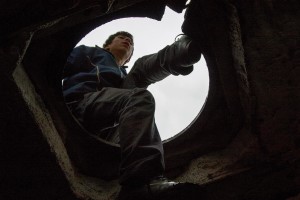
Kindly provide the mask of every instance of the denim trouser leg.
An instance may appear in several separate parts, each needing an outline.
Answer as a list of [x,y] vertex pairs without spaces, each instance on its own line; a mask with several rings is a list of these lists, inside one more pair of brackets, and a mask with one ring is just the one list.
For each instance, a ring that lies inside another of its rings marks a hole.
[[120,143],[122,158],[120,166],[120,184],[134,184],[140,182],[146,181],[151,178],[162,174],[164,170],[163,148],[160,136],[156,127],[154,118],[155,104],[154,99],[151,93],[145,89],[140,88],[130,89],[108,88],[104,88],[100,91],[86,94],[84,98],[78,105],[74,111],[78,118],[89,131],[96,132],[117,123],[119,124],[114,134],[118,134],[120,139]]

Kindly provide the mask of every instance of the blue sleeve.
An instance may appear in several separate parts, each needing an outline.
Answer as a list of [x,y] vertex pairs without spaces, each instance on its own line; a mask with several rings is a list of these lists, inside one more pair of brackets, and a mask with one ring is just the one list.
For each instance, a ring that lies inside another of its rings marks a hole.
[[95,67],[91,65],[90,60],[89,60],[93,53],[94,49],[93,47],[89,47],[82,45],[73,49],[73,50],[67,59],[64,70],[64,77],[70,76],[80,72],[87,72],[93,69]]

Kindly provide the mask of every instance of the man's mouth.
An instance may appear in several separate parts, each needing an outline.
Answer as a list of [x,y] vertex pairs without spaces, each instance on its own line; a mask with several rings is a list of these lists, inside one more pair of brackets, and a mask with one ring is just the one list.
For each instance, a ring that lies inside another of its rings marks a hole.
[[128,47],[130,47],[130,44],[127,42],[123,42],[124,45]]

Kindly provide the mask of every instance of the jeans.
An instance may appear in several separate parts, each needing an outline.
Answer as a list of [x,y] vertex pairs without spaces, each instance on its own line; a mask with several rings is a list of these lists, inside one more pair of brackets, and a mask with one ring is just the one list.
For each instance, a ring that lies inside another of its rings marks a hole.
[[155,107],[155,102],[151,93],[147,90],[143,88],[124,89],[104,87],[98,92],[87,93],[74,109],[73,112],[86,129],[91,132],[97,134],[102,138],[112,142],[119,143],[121,150],[120,177],[119,181],[121,185],[128,184],[140,184],[156,176],[162,175],[165,167],[164,164],[163,147],[161,139],[156,126],[154,117]]

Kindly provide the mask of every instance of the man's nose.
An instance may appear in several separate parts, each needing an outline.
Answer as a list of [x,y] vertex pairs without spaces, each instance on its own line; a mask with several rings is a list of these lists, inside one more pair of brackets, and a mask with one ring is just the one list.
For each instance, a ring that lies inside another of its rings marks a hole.
[[132,40],[128,37],[125,37],[125,40],[131,44],[132,46],[133,44]]

